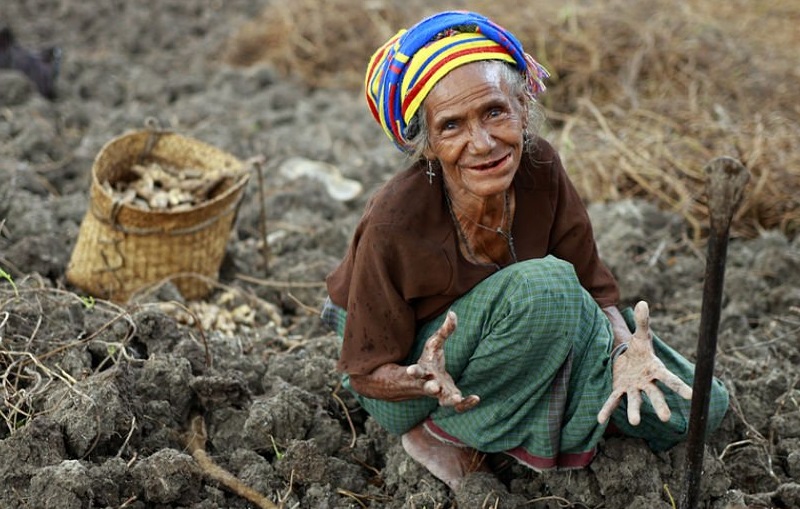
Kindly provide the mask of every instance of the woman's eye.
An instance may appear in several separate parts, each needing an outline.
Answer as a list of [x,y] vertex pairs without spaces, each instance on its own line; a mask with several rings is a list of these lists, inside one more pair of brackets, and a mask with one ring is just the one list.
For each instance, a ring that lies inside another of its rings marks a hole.
[[490,109],[488,114],[490,118],[494,118],[499,116],[502,115],[503,111],[501,108],[493,108],[491,109]]
[[442,126],[442,130],[445,131],[454,129],[457,127],[457,123],[454,121],[446,121]]

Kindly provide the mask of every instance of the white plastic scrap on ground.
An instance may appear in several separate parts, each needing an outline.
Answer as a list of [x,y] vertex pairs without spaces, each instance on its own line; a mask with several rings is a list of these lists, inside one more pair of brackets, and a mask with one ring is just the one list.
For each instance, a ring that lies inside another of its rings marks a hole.
[[344,177],[336,166],[320,161],[316,161],[301,157],[291,157],[282,163],[279,168],[280,174],[289,179],[294,180],[303,177],[308,177],[322,182],[330,196],[339,201],[349,201],[360,195],[364,188],[360,182]]

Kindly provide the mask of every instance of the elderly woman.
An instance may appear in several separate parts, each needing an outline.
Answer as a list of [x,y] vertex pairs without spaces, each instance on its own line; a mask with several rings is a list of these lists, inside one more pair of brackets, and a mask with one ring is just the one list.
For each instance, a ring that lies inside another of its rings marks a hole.
[[[547,71],[530,57],[511,33],[479,14],[459,11],[439,13],[392,37],[372,56],[367,69],[366,94],[373,116],[394,143],[411,156],[410,166],[390,179],[369,201],[345,258],[327,279],[329,296],[322,317],[343,339],[338,367],[346,384],[369,414],[391,433],[400,434],[406,451],[454,490],[467,472],[481,467],[474,453],[505,453],[534,469],[583,467],[591,461],[610,421],[626,435],[644,438],[655,451],[669,448],[685,437],[694,366],[650,333],[647,304],[641,303],[624,314],[617,307],[620,297],[615,279],[599,258],[587,212],[553,148],[535,134],[542,115],[535,96],[543,91]],[[729,402],[723,385],[715,380],[707,429],[717,427]]]

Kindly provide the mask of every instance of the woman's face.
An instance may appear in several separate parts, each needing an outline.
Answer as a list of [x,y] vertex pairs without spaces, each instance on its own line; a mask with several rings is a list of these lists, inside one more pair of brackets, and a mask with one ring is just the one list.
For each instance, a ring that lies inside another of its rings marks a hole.
[[424,102],[425,111],[429,134],[428,142],[429,146],[423,154],[429,159],[436,159],[440,162],[449,191],[453,194],[467,193],[483,199],[508,189],[519,166],[522,150],[525,113],[523,104],[520,98],[510,95],[510,86],[503,77],[500,66],[506,64],[491,62],[477,62],[458,67],[446,75],[430,92]]

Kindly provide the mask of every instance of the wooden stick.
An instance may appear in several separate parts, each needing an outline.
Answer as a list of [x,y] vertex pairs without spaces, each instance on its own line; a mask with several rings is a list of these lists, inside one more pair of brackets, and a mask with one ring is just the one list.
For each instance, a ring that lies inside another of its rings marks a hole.
[[701,312],[694,382],[687,443],[687,451],[683,492],[681,499],[681,509],[696,509],[703,464],[705,434],[707,426],[711,385],[713,377],[718,328],[720,319],[726,258],[731,220],[742,199],[744,189],[749,179],[749,173],[739,161],[728,157],[721,157],[711,161],[704,170],[708,178],[707,185],[710,226]]
[[271,255],[270,248],[268,241],[268,229],[267,220],[266,201],[265,184],[263,175],[264,157],[260,156],[252,159],[252,163],[257,171],[258,183],[258,194],[260,207],[259,222],[259,227],[262,240],[262,251],[264,275],[269,277],[270,273],[270,259]]

